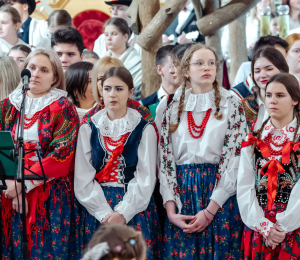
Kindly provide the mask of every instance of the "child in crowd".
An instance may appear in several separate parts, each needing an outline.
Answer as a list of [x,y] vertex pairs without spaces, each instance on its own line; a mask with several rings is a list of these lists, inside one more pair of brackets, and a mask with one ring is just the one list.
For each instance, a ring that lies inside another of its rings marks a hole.
[[[243,228],[235,195],[241,143],[246,136],[246,121],[241,103],[226,90],[218,86],[217,75],[219,64],[217,55],[210,47],[199,44],[194,44],[186,50],[181,62],[182,90],[176,92],[172,101],[164,110],[161,127],[159,148],[160,164],[159,169],[160,189],[168,216],[165,224],[164,243],[164,259],[178,260],[183,257],[187,259],[209,259],[216,258],[220,259],[233,258],[238,259]],[[186,91],[186,84],[189,80],[192,88]]]
[[[181,79],[180,74],[178,74],[175,66],[174,66],[171,54],[172,50],[176,47],[173,45],[162,46],[157,52],[156,57],[156,65],[157,73],[160,75],[162,82],[158,91],[140,101],[140,103],[149,109],[149,106],[153,105],[157,105],[163,97],[170,94],[174,94],[180,85],[181,83]],[[156,106],[154,110],[155,112]]]
[[93,108],[96,102],[93,93],[92,88],[91,73],[92,75],[93,64],[88,62],[78,62],[69,66],[65,73],[66,81],[66,88],[68,95],[68,97],[72,102],[75,106],[80,120],[81,121],[83,117],[89,110]]
[[100,227],[98,231],[95,232],[88,246],[87,252],[83,256],[82,260],[112,260],[110,259],[119,260],[146,260],[146,244],[142,234],[136,231],[132,228],[124,225],[120,226],[105,225]]
[[75,195],[84,208],[82,215],[82,240],[84,245],[89,241],[92,235],[102,224],[113,224],[120,225],[127,224],[142,232],[148,242],[147,259],[160,260],[162,238],[155,203],[152,195],[156,181],[156,168],[157,138],[155,129],[150,123],[143,119],[140,113],[134,109],[127,107],[127,101],[134,93],[133,80],[128,70],[123,67],[112,67],[106,71],[101,82],[101,93],[105,107],[94,115],[90,122],[81,126],[78,141],[75,164]]
[[300,259],[300,243],[299,239],[300,231],[300,183],[299,155],[300,93],[299,82],[292,74],[280,73],[272,77],[268,82],[265,89],[265,104],[270,115],[263,123],[254,135],[250,133],[247,140],[242,143],[242,148],[237,187],[237,197],[242,219],[245,224],[242,248],[241,259],[253,259],[257,260],[272,259]]
[[20,45],[16,45],[11,48],[8,54],[8,56],[12,57],[15,61],[18,66],[20,71],[22,71],[24,68],[25,61],[27,57],[31,52],[31,50],[28,46],[21,44]]
[[73,28],[68,28],[66,29],[58,30],[54,32],[51,38],[51,46],[55,52],[56,52],[59,57],[61,61],[64,73],[65,73],[68,67],[72,64],[82,61],[83,55],[84,45],[82,36],[79,31]]

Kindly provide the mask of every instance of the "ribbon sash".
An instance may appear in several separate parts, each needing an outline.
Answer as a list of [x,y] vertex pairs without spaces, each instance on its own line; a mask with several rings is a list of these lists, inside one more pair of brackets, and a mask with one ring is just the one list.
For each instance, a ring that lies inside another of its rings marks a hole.
[[[267,175],[268,177],[268,183],[267,202],[268,210],[271,210],[276,196],[277,188],[277,173],[278,171],[281,175],[285,171],[283,167],[280,162],[276,159],[277,160],[271,160],[269,161],[262,167],[261,172],[262,175]],[[266,172],[262,171],[267,168]]]

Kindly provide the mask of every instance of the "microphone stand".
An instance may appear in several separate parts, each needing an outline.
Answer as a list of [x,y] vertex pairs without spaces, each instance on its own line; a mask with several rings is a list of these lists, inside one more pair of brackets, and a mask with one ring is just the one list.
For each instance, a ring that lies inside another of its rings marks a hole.
[[[20,111],[20,124],[18,128],[18,132],[19,134],[17,139],[18,149],[17,156],[18,154],[18,159],[17,182],[21,183],[22,205],[22,242],[21,247],[23,258],[25,260],[30,260],[28,245],[27,231],[26,222],[26,207],[25,202],[26,204],[25,191],[25,180],[40,180],[44,181],[44,191],[45,191],[47,176],[45,176],[39,152],[39,149],[24,149],[24,124],[26,95],[26,91],[30,90],[28,84],[24,83],[22,90],[22,101]],[[43,175],[38,175],[33,172],[29,169],[25,168],[25,154],[30,153],[35,150],[38,156],[39,162]],[[25,169],[29,171],[35,175],[25,175]],[[25,150],[29,150],[26,153]]]

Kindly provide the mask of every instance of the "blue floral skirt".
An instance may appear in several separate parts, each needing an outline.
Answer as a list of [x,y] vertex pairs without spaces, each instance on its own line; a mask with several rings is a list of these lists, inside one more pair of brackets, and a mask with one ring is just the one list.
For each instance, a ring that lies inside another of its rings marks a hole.
[[[239,212],[236,196],[231,196],[217,213],[209,226],[200,233],[186,234],[180,228],[166,220],[164,238],[164,259],[168,260],[187,259],[191,260],[214,259],[222,260],[227,259],[239,259],[243,228],[243,224]],[[183,207],[181,214],[186,215],[195,215],[200,211],[206,208],[209,203],[215,185],[216,175],[219,166],[216,164],[192,164],[190,165],[183,165],[177,166],[177,180],[180,191],[180,196]]]
[[[31,236],[33,243],[33,245],[30,251],[30,259],[35,260],[58,260],[62,259],[67,260],[80,259],[81,251],[79,247],[79,239],[75,224],[79,219],[78,203],[66,183],[61,181],[55,182],[55,179],[51,184],[50,194],[49,198],[45,201],[44,206],[46,210],[46,219],[42,222],[43,229],[40,229],[36,232],[33,231]],[[12,212],[12,228],[11,226],[12,237],[11,241],[7,246],[3,241],[3,254],[2,259],[17,260],[23,259],[21,250],[22,232],[22,216],[14,211]]]
[[[162,249],[162,238],[157,211],[154,199],[152,197],[148,206],[146,210],[134,216],[134,218],[127,224],[137,230],[142,232],[147,244],[147,260],[157,260],[161,259]],[[81,242],[81,247],[86,247],[93,235],[101,225],[99,221],[95,218],[84,208],[80,219],[81,223],[81,232],[80,236]],[[122,200],[125,193],[123,188],[117,187],[108,187],[102,186],[103,191],[111,208],[113,208]]]

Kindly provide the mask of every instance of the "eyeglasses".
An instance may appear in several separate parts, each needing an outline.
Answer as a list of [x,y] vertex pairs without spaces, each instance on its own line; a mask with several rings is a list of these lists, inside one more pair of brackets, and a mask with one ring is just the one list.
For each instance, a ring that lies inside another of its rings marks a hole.
[[216,68],[216,65],[214,61],[209,61],[207,64],[201,61],[195,63],[191,63],[190,65],[194,65],[195,66],[197,70],[204,70],[207,66],[207,68],[212,69]]
[[116,13],[125,11],[123,7],[112,7],[110,8],[109,9],[110,13],[116,12]]

